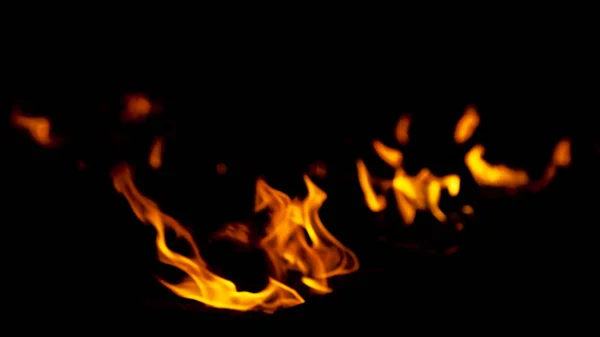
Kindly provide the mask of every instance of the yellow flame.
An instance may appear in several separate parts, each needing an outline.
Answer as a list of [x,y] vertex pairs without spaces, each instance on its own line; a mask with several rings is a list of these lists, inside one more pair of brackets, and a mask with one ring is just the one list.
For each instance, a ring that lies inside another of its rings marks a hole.
[[460,120],[458,122],[455,128],[454,139],[457,144],[461,144],[465,142],[470,139],[478,126],[480,122],[480,118],[474,106],[468,106]]
[[[442,190],[447,190],[451,196],[457,196],[460,190],[460,177],[455,174],[439,177],[435,176],[427,169],[423,169],[415,176],[408,175],[402,166],[403,156],[401,151],[388,147],[378,140],[374,140],[372,145],[375,151],[384,162],[396,169],[391,185],[393,189],[398,209],[406,225],[411,225],[414,221],[418,210],[423,211],[428,211],[441,222],[445,222],[448,217],[440,210],[439,205]],[[372,212],[379,212],[385,209],[387,205],[385,197],[376,194],[372,185],[373,181],[369,174],[365,164],[362,160],[357,160],[358,179],[368,207]]]
[[465,163],[469,169],[475,180],[479,185],[501,187],[508,187],[513,188],[526,185],[529,181],[528,173],[523,170],[513,169],[503,165],[492,165],[486,162],[483,158],[486,149],[481,145],[477,143],[465,156]]

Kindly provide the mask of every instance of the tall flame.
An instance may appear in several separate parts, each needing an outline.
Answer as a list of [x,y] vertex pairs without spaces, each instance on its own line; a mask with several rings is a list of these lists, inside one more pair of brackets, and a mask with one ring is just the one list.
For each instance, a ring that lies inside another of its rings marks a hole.
[[[163,263],[176,267],[187,274],[187,278],[181,284],[171,284],[161,279],[162,284],[181,297],[191,299],[213,307],[240,311],[257,310],[272,313],[278,309],[302,304],[305,300],[293,289],[281,282],[289,270],[295,270],[301,272],[303,283],[316,293],[326,293],[331,291],[327,279],[333,276],[350,273],[358,269],[359,265],[356,255],[333,237],[325,228],[318,215],[318,210],[326,198],[326,194],[321,190],[305,175],[304,180],[308,190],[308,195],[303,201],[296,199],[292,200],[285,194],[272,188],[263,180],[258,180],[256,186],[255,211],[270,210],[270,220],[267,226],[267,234],[260,244],[270,258],[276,274],[270,278],[266,288],[257,293],[238,291],[234,283],[209,271],[207,263],[203,260],[191,234],[173,218],[161,212],[157,204],[141,194],[134,184],[130,166],[123,164],[113,170],[112,174],[115,189],[125,196],[137,217],[143,222],[152,225],[157,231],[156,243],[159,260]],[[187,257],[173,251],[167,246],[164,233],[167,229],[173,230],[192,247],[193,256]],[[241,226],[231,226],[219,236],[231,236],[246,243],[248,238],[239,234]],[[309,236],[310,244],[304,234],[304,230]]]

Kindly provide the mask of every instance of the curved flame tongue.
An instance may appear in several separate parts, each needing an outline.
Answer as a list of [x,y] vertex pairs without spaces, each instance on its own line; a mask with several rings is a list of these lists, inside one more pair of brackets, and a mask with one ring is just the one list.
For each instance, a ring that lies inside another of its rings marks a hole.
[[[194,300],[213,307],[240,311],[259,310],[270,313],[280,308],[293,306],[304,303],[304,299],[293,289],[280,282],[289,270],[299,271],[303,275],[302,280],[309,288],[318,293],[331,292],[326,279],[332,276],[350,273],[358,269],[359,265],[355,254],[335,239],[324,227],[317,213],[327,195],[321,190],[305,175],[304,180],[309,193],[305,200],[291,199],[285,194],[272,188],[262,180],[258,180],[256,186],[255,211],[270,209],[270,220],[267,226],[267,235],[260,244],[270,257],[275,268],[275,278],[270,278],[267,286],[262,291],[255,293],[238,291],[234,283],[211,272],[208,267],[190,233],[175,219],[161,212],[157,204],[141,194],[134,184],[130,166],[123,164],[113,169],[112,176],[115,189],[127,199],[134,213],[143,222],[151,225],[157,230],[156,243],[159,261],[177,268],[187,274],[186,280],[178,284],[172,284],[160,279],[162,284],[181,297]],[[182,255],[170,249],[166,243],[165,232],[169,228],[192,247],[192,257]],[[306,238],[305,231],[311,241]]]
[[[187,274],[186,280],[178,284],[172,284],[160,279],[162,284],[181,297],[194,300],[213,307],[240,311],[261,310],[270,313],[282,307],[289,307],[305,302],[296,291],[271,277],[266,288],[257,293],[238,291],[234,283],[209,271],[207,264],[201,257],[199,250],[190,233],[178,222],[173,218],[161,212],[157,204],[143,195],[136,187],[133,182],[131,168],[127,165],[119,165],[112,173],[114,188],[127,199],[132,209],[140,221],[153,226],[157,230],[156,243],[159,260],[163,263],[176,267]],[[167,229],[175,231],[179,237],[185,240],[192,247],[193,256],[188,257],[171,250],[167,245],[165,234]]]

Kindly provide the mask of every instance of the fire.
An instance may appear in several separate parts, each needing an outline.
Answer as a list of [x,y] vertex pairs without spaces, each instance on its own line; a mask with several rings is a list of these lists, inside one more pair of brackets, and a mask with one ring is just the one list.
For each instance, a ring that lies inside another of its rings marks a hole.
[[33,117],[24,115],[19,109],[14,109],[12,115],[12,122],[13,126],[27,130],[29,132],[30,136],[35,142],[44,147],[50,148],[56,145],[58,141],[55,137],[52,136],[51,129],[51,121],[46,117]]
[[[327,195],[305,177],[308,193],[306,200],[291,199],[283,193],[272,188],[263,180],[258,180],[256,186],[255,211],[270,209],[270,221],[267,227],[267,235],[260,244],[270,258],[276,272],[262,291],[255,293],[238,290],[233,282],[217,275],[210,271],[190,233],[177,220],[162,212],[156,203],[141,194],[134,184],[130,166],[123,164],[113,170],[112,174],[115,189],[127,199],[133,211],[142,222],[152,225],[157,230],[156,244],[158,251],[158,257],[161,262],[175,267],[187,274],[186,280],[178,284],[172,284],[160,279],[162,284],[179,296],[200,302],[212,307],[239,311],[260,310],[270,314],[281,308],[289,307],[304,303],[304,299],[293,289],[283,283],[288,270],[296,270],[302,273],[302,282],[318,293],[329,292],[327,277],[349,273],[358,269],[358,261],[353,252],[343,246],[325,229],[318,216],[318,210]],[[193,253],[191,257],[184,256],[172,250],[167,246],[165,235],[167,229],[174,231],[190,245]],[[230,225],[218,235],[231,236],[243,242],[248,242],[248,231],[246,227]],[[306,238],[303,231],[307,232],[310,239],[310,244]]]
[[[495,165],[490,164],[483,159],[485,153],[485,149],[483,145],[479,144],[474,145],[467,153],[464,159],[467,166],[478,185],[483,186],[502,187],[514,189],[515,188],[525,188],[536,191],[540,190],[545,187],[554,179],[558,167],[566,167],[570,165],[571,157],[570,151],[571,145],[570,140],[565,138],[561,140],[556,144],[552,158],[546,169],[542,178],[537,181],[530,181],[529,175],[525,170],[519,169],[513,169],[501,164]],[[479,124],[479,116],[474,107],[469,107],[457,124],[455,130],[455,139],[456,143],[461,144],[467,141],[472,135]]]
[[404,145],[408,144],[409,138],[409,129],[411,121],[411,116],[406,114],[401,116],[397,124],[396,129],[396,138],[398,142],[402,145]]
[[480,118],[474,106],[468,106],[464,114],[458,122],[455,128],[454,139],[457,144],[462,144],[472,137],[480,122]]
[[[303,273],[302,282],[316,292],[321,293],[331,292],[327,279],[333,276],[346,274],[356,271],[359,267],[358,259],[352,251],[342,245],[324,226],[318,214],[319,209],[327,197],[326,193],[320,189],[305,174],[304,181],[309,193],[304,200],[291,199],[285,194],[272,188],[262,180],[258,180],[256,187],[255,213],[265,209],[270,209],[271,220],[267,227],[267,235],[260,244],[271,257],[278,257],[278,263],[274,263],[276,274],[281,275],[287,270],[294,270]],[[310,242],[306,238],[305,231],[309,238]]]
[[[378,140],[374,140],[372,145],[375,151],[382,160],[395,169],[394,179],[389,180],[376,178],[371,176],[364,162],[358,158],[356,163],[359,183],[364,195],[367,206],[372,212],[381,212],[387,208],[386,193],[391,189],[394,193],[398,209],[406,225],[411,225],[414,221],[417,211],[429,211],[439,222],[447,222],[447,215],[438,207],[442,191],[446,190],[450,196],[457,196],[460,191],[461,178],[456,174],[452,174],[442,177],[434,176],[429,169],[424,168],[415,176],[408,175],[403,168],[404,155],[401,151],[387,146]],[[486,186],[510,188],[525,188],[530,190],[537,191],[547,186],[554,178],[559,167],[567,167],[571,161],[571,144],[569,139],[565,138],[557,143],[551,160],[546,169],[542,178],[537,181],[530,181],[528,173],[524,170],[510,168],[504,165],[492,165],[484,160],[485,148],[480,144],[475,145],[465,154],[464,161],[475,181],[481,186]],[[464,144],[472,137],[480,123],[480,116],[474,106],[468,106],[454,129],[454,139],[457,144]],[[407,145],[409,138],[408,131],[411,119],[408,115],[402,115],[396,126],[396,140],[403,145]],[[474,211],[471,206],[465,205],[462,210],[465,215],[473,215]],[[455,227],[459,232],[465,226],[461,223],[457,223]],[[379,195],[375,190],[381,191]]]
[[[373,143],[373,148],[382,160],[395,169],[395,175],[391,182],[387,181],[380,183],[381,189],[387,191],[391,187],[394,193],[398,208],[405,224],[410,226],[414,221],[417,210],[428,211],[441,222],[446,222],[447,216],[438,208],[442,190],[447,190],[451,196],[457,196],[460,190],[460,177],[454,173],[443,177],[434,176],[428,169],[424,168],[415,176],[409,176],[403,168],[403,154],[398,150],[388,147],[376,139]],[[383,211],[387,205],[384,195],[376,194],[372,185],[373,181],[363,161],[358,159],[357,166],[359,182],[363,191],[367,205],[373,213]]]
[[162,156],[164,149],[164,138],[160,137],[156,137],[152,144],[150,152],[148,162],[149,160],[149,165],[154,169],[159,169],[162,165]]
[[125,122],[138,122],[145,119],[151,112],[152,108],[152,104],[146,96],[141,94],[134,94],[125,96],[125,108],[122,113],[122,120]]

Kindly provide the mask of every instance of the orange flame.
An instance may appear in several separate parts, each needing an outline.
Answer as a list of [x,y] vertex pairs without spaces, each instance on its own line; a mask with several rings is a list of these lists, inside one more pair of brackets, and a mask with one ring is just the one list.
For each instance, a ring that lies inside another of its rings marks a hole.
[[164,139],[161,137],[156,137],[151,147],[150,153],[149,156],[149,165],[154,169],[159,169],[162,165],[162,154],[164,150]]
[[137,94],[127,95],[125,98],[125,108],[122,113],[122,121],[127,122],[138,122],[143,120],[150,114],[152,109],[152,105],[149,100],[145,95]]
[[[269,255],[279,257],[279,263],[274,263],[276,275],[280,275],[286,270],[295,270],[303,273],[302,282],[316,292],[323,293],[332,292],[328,285],[327,279],[333,276],[346,274],[356,271],[359,267],[358,259],[352,251],[345,247],[326,230],[317,212],[327,197],[326,193],[320,189],[305,174],[304,181],[308,190],[308,196],[303,200],[296,199],[292,200],[285,194],[270,187],[263,180],[259,180],[256,186],[255,211],[260,211],[266,208],[271,211],[271,221],[267,227],[267,236],[262,240],[261,245]],[[311,238],[309,243],[304,232]]]
[[[234,283],[209,271],[207,263],[203,260],[191,234],[175,219],[161,212],[157,204],[140,193],[133,182],[131,168],[127,165],[120,165],[112,173],[114,186],[117,191],[125,196],[137,217],[144,223],[152,225],[157,230],[156,244],[158,251],[158,257],[161,262],[170,265],[179,269],[187,274],[186,280],[178,284],[171,284],[161,279],[162,284],[176,294],[181,297],[197,301],[216,308],[235,310],[239,311],[260,310],[271,313],[280,308],[294,306],[305,302],[295,290],[270,277],[269,282],[265,289],[257,293],[238,291]],[[193,254],[192,258],[182,255],[172,250],[167,246],[165,234],[167,229],[173,230],[191,246]]]
[[399,143],[403,145],[409,144],[408,143],[409,139],[409,130],[411,121],[411,117],[406,114],[401,116],[397,124],[396,129],[396,138]]
[[33,140],[41,146],[49,148],[55,146],[59,141],[51,135],[51,123],[47,117],[34,117],[23,115],[19,109],[14,109],[12,115],[12,122],[13,126],[27,130]]
[[[539,191],[548,185],[555,178],[557,167],[565,167],[569,165],[571,160],[570,151],[570,139],[562,139],[556,145],[551,162],[548,165],[542,178],[537,181],[531,182],[528,173],[524,170],[510,168],[504,165],[494,165],[490,164],[483,159],[485,153],[485,149],[483,145],[479,144],[474,145],[467,153],[464,159],[467,166],[478,185],[483,186],[514,188],[528,188],[535,191]],[[455,130],[455,140],[457,144],[461,144],[467,141],[471,137],[478,126],[480,118],[474,107],[469,107],[457,124]]]
[[455,128],[454,139],[457,144],[462,144],[472,137],[480,122],[480,118],[478,113],[474,106],[468,106],[460,120],[458,122]]
[[[460,190],[460,177],[455,174],[439,177],[435,176],[427,169],[423,169],[415,176],[408,175],[402,167],[403,155],[400,151],[386,146],[376,139],[373,143],[374,150],[384,162],[396,169],[395,175],[391,183],[395,196],[398,208],[405,224],[410,226],[414,221],[417,210],[428,211],[441,222],[446,222],[447,216],[440,210],[439,205],[442,190],[447,190],[451,196],[457,196]],[[375,194],[372,184],[373,180],[370,176],[363,161],[357,160],[357,167],[359,182],[364,194],[367,205],[372,212],[380,212],[387,207],[385,196]]]
[[[160,279],[162,284],[181,297],[194,300],[213,307],[240,311],[257,310],[272,313],[278,309],[304,303],[304,299],[293,289],[281,282],[288,270],[299,270],[303,276],[302,281],[314,291],[322,293],[331,291],[327,283],[328,277],[349,273],[358,269],[358,261],[353,252],[343,246],[325,229],[318,216],[318,210],[327,195],[313,184],[308,177],[304,177],[308,190],[308,196],[304,201],[292,200],[285,194],[270,187],[262,180],[258,180],[256,186],[255,211],[267,208],[272,212],[267,229],[268,235],[261,241],[261,245],[270,257],[275,268],[275,277],[270,277],[266,288],[257,293],[238,291],[234,283],[209,271],[207,263],[203,260],[191,234],[173,218],[161,212],[157,204],[140,193],[133,183],[131,168],[125,164],[116,167],[112,174],[115,189],[125,196],[137,217],[143,222],[151,224],[157,231],[156,245],[158,249],[158,257],[161,262],[178,268],[187,274],[187,278],[180,284],[172,284]],[[173,230],[191,246],[193,257],[184,256],[169,249],[165,239],[165,233],[167,229]],[[218,235],[239,237],[242,242],[247,242],[247,227],[228,226],[228,230],[223,231]],[[309,244],[302,230],[307,232],[311,242]]]

